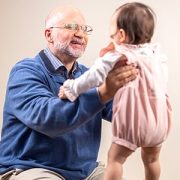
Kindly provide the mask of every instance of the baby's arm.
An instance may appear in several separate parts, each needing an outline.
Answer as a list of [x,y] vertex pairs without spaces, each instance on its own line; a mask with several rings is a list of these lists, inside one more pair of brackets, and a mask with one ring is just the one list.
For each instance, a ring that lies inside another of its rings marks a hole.
[[106,77],[109,72],[114,66],[118,59],[120,59],[120,54],[118,53],[109,53],[107,54],[101,58],[98,58],[93,66],[81,76],[79,78],[72,80],[74,79],[69,79],[63,83],[63,91],[65,92],[61,92],[61,88],[60,90],[59,97],[65,97],[65,96],[71,101],[75,101],[76,99],[79,95],[80,94],[87,91],[87,90],[91,88],[100,86],[105,80]]

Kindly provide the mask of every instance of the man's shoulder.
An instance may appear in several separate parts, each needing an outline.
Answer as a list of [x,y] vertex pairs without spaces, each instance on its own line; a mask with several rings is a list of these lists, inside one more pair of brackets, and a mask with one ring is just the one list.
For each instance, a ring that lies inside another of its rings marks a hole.
[[28,57],[20,60],[13,66],[17,68],[20,67],[35,67],[43,65],[42,64],[40,60],[39,54],[37,54],[37,55],[33,57]]
[[13,66],[11,70],[11,74],[20,70],[22,71],[35,70],[35,71],[39,70],[39,72],[41,72],[42,66],[42,64],[38,57],[39,56],[34,56],[36,57],[29,58],[25,58],[21,60],[20,60]]

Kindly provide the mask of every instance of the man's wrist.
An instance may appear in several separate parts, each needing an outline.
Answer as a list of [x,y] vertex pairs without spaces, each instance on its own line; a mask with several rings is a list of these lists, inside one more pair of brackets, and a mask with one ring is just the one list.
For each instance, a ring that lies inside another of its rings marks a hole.
[[101,102],[104,104],[111,100],[112,98],[108,92],[106,87],[105,83],[103,84],[99,87],[97,88]]

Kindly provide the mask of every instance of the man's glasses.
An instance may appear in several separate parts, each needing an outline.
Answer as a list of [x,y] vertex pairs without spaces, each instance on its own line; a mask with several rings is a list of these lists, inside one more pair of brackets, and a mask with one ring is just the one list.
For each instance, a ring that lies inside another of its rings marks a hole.
[[56,26],[50,27],[50,29],[53,28],[62,28],[74,31],[77,31],[81,29],[84,33],[90,35],[93,30],[91,26],[87,25],[81,25],[73,23],[68,23],[70,24],[65,24],[61,26]]

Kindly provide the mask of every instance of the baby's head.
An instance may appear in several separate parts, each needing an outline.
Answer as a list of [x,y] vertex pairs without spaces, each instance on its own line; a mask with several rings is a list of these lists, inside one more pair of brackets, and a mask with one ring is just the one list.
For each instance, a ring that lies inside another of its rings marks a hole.
[[144,4],[138,2],[135,2],[131,3],[127,3],[123,5],[116,9],[112,17],[111,21],[111,25],[110,34],[111,36],[117,44],[123,43],[132,44],[139,44],[148,43],[150,42],[153,35],[154,29],[155,24],[154,19],[155,14],[152,9],[148,6]]

